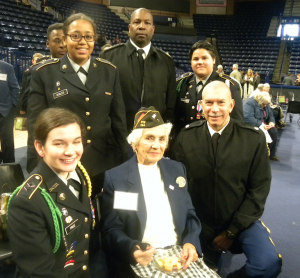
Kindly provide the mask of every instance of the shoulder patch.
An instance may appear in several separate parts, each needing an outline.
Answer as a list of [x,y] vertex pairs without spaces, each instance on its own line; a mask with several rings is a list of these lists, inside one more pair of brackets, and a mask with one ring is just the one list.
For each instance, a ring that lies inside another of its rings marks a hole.
[[36,191],[39,187],[43,181],[43,180],[42,176],[38,174],[35,174],[31,176],[23,183],[23,185],[20,189],[17,194],[18,195],[23,188],[27,191],[29,190],[27,189],[31,189],[34,190],[29,193],[31,193],[28,199],[31,199],[32,196]]
[[100,58],[96,58],[97,61],[100,62],[108,64],[113,67],[115,68],[117,67],[110,62],[104,59]]
[[159,48],[157,48],[155,49],[170,57],[171,58],[172,58],[168,52],[166,52]]
[[186,130],[194,127],[201,126],[207,121],[203,120],[199,120],[194,122],[193,122],[190,124],[186,125],[184,129],[182,130]]
[[232,78],[229,76],[225,74],[219,74],[219,78],[220,77],[226,80],[227,80],[234,86],[235,85],[233,81],[232,83]]
[[110,47],[104,50],[104,54],[106,52],[108,52],[112,50],[125,45],[124,43],[119,43],[121,44],[117,44]]
[[189,72],[182,74],[177,80],[176,78],[176,82],[177,82],[183,79],[193,75],[193,72]]
[[57,58],[53,58],[55,59],[51,59],[44,61],[43,61],[39,64],[40,66],[36,68],[36,72],[37,71],[43,67],[48,65],[55,64],[59,62],[59,59]]

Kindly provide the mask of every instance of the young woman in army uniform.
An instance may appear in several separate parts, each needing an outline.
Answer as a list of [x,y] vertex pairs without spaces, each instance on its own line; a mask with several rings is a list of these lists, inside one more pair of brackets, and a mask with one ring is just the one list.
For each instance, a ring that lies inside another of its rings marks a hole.
[[85,135],[85,128],[80,118],[75,114],[67,110],[59,108],[51,108],[44,111],[37,120],[35,127],[35,139],[34,146],[41,159],[29,178],[13,193],[8,206],[8,229],[10,241],[17,267],[16,277],[46,277],[50,278],[67,277],[77,278],[90,277],[89,270],[89,249],[90,231],[94,221],[94,215],[90,200],[91,192],[91,181],[86,171],[80,162],[83,151],[83,142]]

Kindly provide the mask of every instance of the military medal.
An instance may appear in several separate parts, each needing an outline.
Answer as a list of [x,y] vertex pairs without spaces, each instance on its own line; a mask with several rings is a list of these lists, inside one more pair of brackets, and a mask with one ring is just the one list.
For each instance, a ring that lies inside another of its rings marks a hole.
[[196,119],[200,119],[201,117],[201,113],[202,109],[201,102],[202,101],[198,100],[197,105],[197,111],[198,111],[196,115]]
[[177,185],[178,184],[180,188],[184,187],[186,185],[186,181],[185,178],[180,176],[180,178],[179,176],[176,180]]
[[68,216],[65,218],[65,222],[68,224],[72,222],[72,220],[73,220],[71,216]]
[[64,216],[68,216],[68,212],[66,208],[62,208],[62,213]]
[[201,113],[198,112],[196,115],[196,119],[200,119],[201,117]]

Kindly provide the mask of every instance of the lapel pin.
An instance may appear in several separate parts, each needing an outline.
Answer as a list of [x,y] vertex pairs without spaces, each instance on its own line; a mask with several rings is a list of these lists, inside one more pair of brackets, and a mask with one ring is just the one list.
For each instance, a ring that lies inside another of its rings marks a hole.
[[184,178],[180,176],[180,178],[179,176],[176,180],[177,185],[178,184],[180,188],[184,187],[186,185],[186,181],[185,178]]
[[60,86],[60,82],[58,80],[56,83],[57,88],[58,87]]
[[59,196],[60,201],[61,200],[65,200],[66,198],[65,194],[63,193],[62,192]]
[[174,190],[174,186],[170,185],[169,184],[169,188],[172,190]]
[[64,216],[68,216],[68,212],[66,208],[62,208],[62,213]]
[[96,62],[95,64],[94,62],[93,65],[96,69],[97,65]]
[[71,216],[68,216],[65,218],[65,222],[68,224],[72,222],[72,220],[73,220]]
[[63,69],[67,69],[67,65],[63,65],[62,68]]

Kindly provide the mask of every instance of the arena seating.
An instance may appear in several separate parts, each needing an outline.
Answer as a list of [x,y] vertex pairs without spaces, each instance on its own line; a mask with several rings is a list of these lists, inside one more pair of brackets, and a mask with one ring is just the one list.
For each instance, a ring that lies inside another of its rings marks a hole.
[[278,54],[280,45],[280,38],[267,38],[267,34],[272,16],[278,16],[283,12],[285,2],[271,2],[251,2],[238,3],[236,8],[235,15],[194,15],[194,23],[199,35],[203,35],[217,38],[218,46],[222,64],[226,73],[230,73],[233,64],[236,63],[239,65],[239,69],[245,71],[249,68],[255,71],[259,71],[263,74],[268,71],[272,73],[274,69]]
[[299,40],[295,40],[292,46],[290,59],[289,72],[291,72],[295,76],[300,73],[300,42]]

